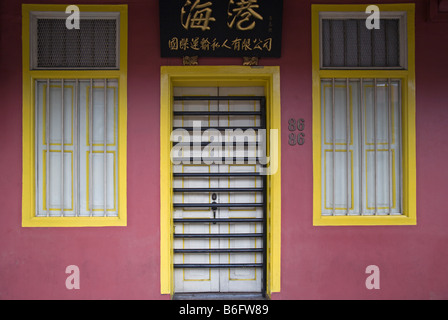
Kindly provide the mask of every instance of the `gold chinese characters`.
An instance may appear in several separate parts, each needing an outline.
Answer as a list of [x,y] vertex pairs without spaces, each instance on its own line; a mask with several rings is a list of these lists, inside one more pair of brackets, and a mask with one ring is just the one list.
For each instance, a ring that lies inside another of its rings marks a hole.
[[[235,28],[240,31],[254,30],[256,24],[256,20],[263,20],[263,17],[255,10],[260,8],[257,0],[229,0],[227,12],[227,26],[231,29]],[[192,29],[198,29],[203,31],[212,29],[211,28],[209,23],[217,21],[213,14],[213,1],[201,2],[201,0],[187,0],[181,9],[180,19],[182,27],[187,30]]]
[[215,37],[213,40],[209,40],[209,38],[202,38],[198,37],[190,38],[184,38],[172,37],[168,42],[169,50],[174,51],[184,51],[188,50],[205,51],[214,51],[220,48],[235,51],[253,51],[257,50],[262,51],[264,50],[270,52],[272,48],[272,38],[260,39],[240,38],[236,38],[232,40],[226,39],[219,43]]

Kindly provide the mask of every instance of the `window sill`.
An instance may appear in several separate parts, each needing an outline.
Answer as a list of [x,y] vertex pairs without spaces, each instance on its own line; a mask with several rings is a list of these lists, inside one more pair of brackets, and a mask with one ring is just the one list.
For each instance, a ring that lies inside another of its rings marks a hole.
[[127,226],[126,218],[118,217],[31,217],[33,218],[23,219],[22,222],[22,227],[94,227],[117,226]]
[[379,216],[324,216],[314,217],[313,222],[313,226],[371,226],[394,225],[417,225],[416,218],[404,215],[396,216],[384,216],[377,215]]

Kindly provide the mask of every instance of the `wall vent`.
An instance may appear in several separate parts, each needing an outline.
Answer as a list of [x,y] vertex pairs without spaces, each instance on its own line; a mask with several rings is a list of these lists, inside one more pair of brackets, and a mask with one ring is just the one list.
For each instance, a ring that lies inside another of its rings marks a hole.
[[68,29],[66,26],[67,13],[63,18],[59,17],[45,15],[41,16],[38,13],[32,17],[31,29],[31,45],[32,49],[31,60],[32,69],[118,69],[119,27],[118,15],[111,17],[97,16],[81,17],[79,25],[79,29]]

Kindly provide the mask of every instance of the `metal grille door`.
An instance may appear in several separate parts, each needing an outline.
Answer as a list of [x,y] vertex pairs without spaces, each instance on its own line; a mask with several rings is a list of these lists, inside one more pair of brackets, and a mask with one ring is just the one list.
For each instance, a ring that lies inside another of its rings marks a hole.
[[173,142],[173,182],[174,264],[175,292],[265,292],[266,272],[266,177],[260,174],[261,169],[259,129],[266,129],[265,104],[264,90],[260,87],[249,88],[175,88],[173,129],[183,136]]

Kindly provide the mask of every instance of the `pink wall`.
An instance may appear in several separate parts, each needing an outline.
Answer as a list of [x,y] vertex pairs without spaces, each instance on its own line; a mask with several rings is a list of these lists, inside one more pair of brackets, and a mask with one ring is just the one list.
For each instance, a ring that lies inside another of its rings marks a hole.
[[[447,73],[448,69],[448,23],[427,23],[427,1],[416,1],[417,149],[417,226],[359,227],[312,227],[312,212],[311,73],[311,26],[309,1],[284,0],[283,53],[281,59],[260,59],[260,65],[280,65],[281,72],[282,127],[286,128],[289,117],[304,118],[307,124],[305,146],[289,147],[286,133],[282,138],[282,291],[272,296],[279,299],[448,299],[448,275],[445,268],[448,263],[448,217],[444,204],[448,188],[446,129],[448,125]],[[21,80],[21,1],[3,0],[0,6],[0,68],[1,72],[0,135],[0,299],[80,299],[169,299],[159,294],[159,119],[160,65],[181,65],[180,59],[162,59],[159,55],[158,1],[129,0],[128,137],[128,226],[109,228],[21,228],[21,221]],[[365,286],[365,268],[373,263],[381,269],[381,290],[367,290]],[[81,290],[67,290],[65,286],[65,267],[72,264],[79,266],[81,273]],[[240,64],[240,59],[205,59],[200,59],[201,65]],[[33,1],[33,3],[62,3],[58,1]],[[319,3],[341,3],[350,1],[319,1]],[[122,3],[118,1],[96,1],[106,3]],[[370,4],[375,1],[355,1]]]

